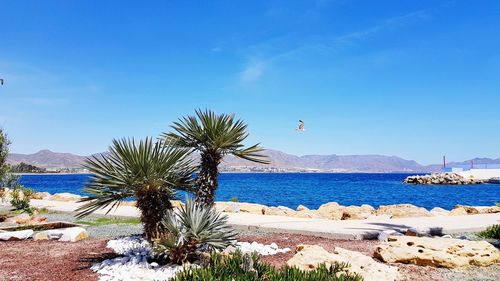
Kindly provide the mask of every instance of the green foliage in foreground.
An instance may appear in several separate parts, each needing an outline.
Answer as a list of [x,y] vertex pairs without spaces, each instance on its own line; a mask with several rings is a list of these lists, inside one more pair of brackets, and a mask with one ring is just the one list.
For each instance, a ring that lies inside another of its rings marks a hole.
[[141,224],[141,222],[139,218],[120,218],[112,217],[110,218],[106,217],[102,217],[94,220],[79,220],[74,223],[81,224],[92,226],[113,225],[136,225]]
[[11,194],[12,199],[11,199],[10,203],[13,207],[13,211],[20,211],[30,214],[28,215],[33,215],[35,209],[30,206],[30,196],[34,193],[31,189],[23,187],[24,186],[19,185],[14,188]]
[[478,236],[483,238],[500,239],[500,224],[497,224],[490,226],[485,230],[478,233]]
[[246,259],[244,255],[237,251],[232,257],[225,257],[217,254],[213,254],[207,266],[193,269],[187,269],[177,275],[175,281],[211,281],[215,280],[222,281],[318,281],[363,281],[361,276],[344,272],[348,265],[346,264],[337,264],[329,268],[322,264],[318,269],[310,271],[302,271],[296,268],[286,266],[281,269],[277,269],[270,265],[260,262],[259,257],[255,255],[251,258],[253,264],[250,269],[244,265]]
[[164,227],[168,230],[168,234],[155,241],[154,246],[155,254],[170,261],[180,264],[196,260],[201,252],[216,250],[221,250],[234,243],[237,234],[227,223],[227,217],[219,212],[213,206],[205,206],[195,202],[187,198],[185,206],[176,211],[171,210],[166,213],[163,223]]

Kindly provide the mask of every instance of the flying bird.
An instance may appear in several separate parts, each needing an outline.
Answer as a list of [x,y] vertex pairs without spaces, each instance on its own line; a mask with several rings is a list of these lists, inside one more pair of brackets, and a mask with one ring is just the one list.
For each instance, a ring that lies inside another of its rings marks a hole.
[[303,121],[301,120],[299,120],[299,125],[297,129],[296,127],[296,131],[305,131],[305,125]]
[[3,85],[4,83],[4,79],[0,79],[0,85]]

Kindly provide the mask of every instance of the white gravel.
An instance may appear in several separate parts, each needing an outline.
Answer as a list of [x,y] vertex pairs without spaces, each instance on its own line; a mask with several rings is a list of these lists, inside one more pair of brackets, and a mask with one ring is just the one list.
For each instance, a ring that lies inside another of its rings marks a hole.
[[276,243],[272,243],[268,245],[261,244],[256,242],[248,243],[250,242],[237,242],[236,244],[236,248],[238,248],[241,252],[246,253],[251,252],[255,252],[261,255],[265,256],[269,255],[273,255],[281,253],[286,253],[292,250],[290,248],[286,248],[280,249]]
[[[123,256],[117,258],[104,260],[103,262],[93,265],[91,269],[99,274],[99,281],[137,281],[142,280],[167,281],[174,277],[178,273],[184,269],[184,267],[176,264],[169,264],[160,266],[155,262],[149,262],[148,260],[152,255],[151,245],[145,240],[138,236],[131,236],[108,241],[107,247],[112,249],[116,253]],[[255,242],[250,243],[246,242],[237,242],[234,247],[244,253],[251,252],[256,252],[262,255],[271,255],[289,252],[290,248],[285,248],[281,249],[274,243],[266,245]],[[197,265],[189,265],[193,267]]]

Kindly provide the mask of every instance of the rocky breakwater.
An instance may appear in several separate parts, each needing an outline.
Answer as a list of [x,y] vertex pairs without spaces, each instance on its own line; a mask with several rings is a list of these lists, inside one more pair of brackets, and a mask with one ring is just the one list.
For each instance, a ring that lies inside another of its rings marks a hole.
[[458,185],[475,184],[479,184],[484,183],[483,181],[474,179],[469,179],[465,178],[458,174],[454,173],[436,173],[428,175],[421,175],[409,176],[402,182],[406,184],[430,185]]

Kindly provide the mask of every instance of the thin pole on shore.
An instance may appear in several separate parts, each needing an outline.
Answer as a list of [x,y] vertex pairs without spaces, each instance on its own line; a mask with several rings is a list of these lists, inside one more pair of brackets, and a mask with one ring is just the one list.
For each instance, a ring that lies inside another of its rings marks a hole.
[[444,154],[443,159],[443,169],[446,169],[446,157]]

